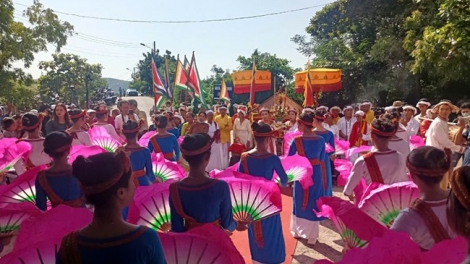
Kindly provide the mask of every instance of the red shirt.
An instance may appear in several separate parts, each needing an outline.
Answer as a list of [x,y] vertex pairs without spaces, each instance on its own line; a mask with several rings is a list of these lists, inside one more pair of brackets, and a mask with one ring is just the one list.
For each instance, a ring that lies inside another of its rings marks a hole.
[[237,154],[241,154],[246,150],[246,146],[244,144],[238,143],[233,143],[231,146],[230,144],[229,151]]

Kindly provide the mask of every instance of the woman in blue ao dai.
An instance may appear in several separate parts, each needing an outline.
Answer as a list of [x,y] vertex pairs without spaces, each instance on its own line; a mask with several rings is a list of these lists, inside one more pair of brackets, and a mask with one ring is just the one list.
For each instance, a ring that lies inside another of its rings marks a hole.
[[202,133],[195,133],[186,136],[181,144],[181,150],[184,158],[188,163],[190,167],[188,177],[180,181],[170,184],[170,203],[172,232],[184,232],[192,228],[200,226],[209,223],[226,230],[229,234],[237,228],[237,224],[233,218],[232,209],[231,198],[228,184],[224,181],[211,178],[206,174],[205,169],[210,160],[212,140],[208,134]]
[[[255,148],[249,152],[242,154],[238,169],[238,171],[252,176],[265,178],[267,180],[272,180],[274,170],[278,174],[281,180],[281,184],[284,188],[288,181],[287,176],[282,166],[278,156],[269,152],[268,147],[272,139],[274,132],[268,124],[260,123],[252,123],[252,129],[256,144]],[[248,230],[250,250],[253,263],[284,263],[286,255],[280,213],[248,225]]]
[[288,156],[297,154],[308,158],[313,167],[313,174],[312,176],[314,184],[308,190],[304,190],[299,182],[294,182],[293,207],[293,214],[291,219],[290,228],[291,233],[294,237],[307,239],[308,244],[315,244],[319,235],[319,222],[326,218],[321,217],[317,217],[314,210],[318,212],[317,201],[321,196],[326,196],[327,190],[327,178],[325,162],[325,141],[323,137],[319,136],[314,133],[312,124],[314,118],[314,114],[309,112],[305,112],[298,118],[298,127],[299,131],[303,132],[302,136],[295,138],[290,147]]
[[[327,143],[335,150],[335,141],[334,134],[329,130],[324,127],[325,114],[321,111],[316,111],[314,115],[314,119],[313,123],[314,129],[315,134],[322,137],[325,141]],[[331,157],[334,157],[334,151],[326,154],[324,160],[326,169],[327,181],[327,190],[325,196],[333,196],[332,189],[332,173],[334,169],[334,164]]]
[[144,226],[138,226],[127,223],[123,220],[121,215],[122,209],[130,204],[135,193],[135,189],[130,161],[124,150],[119,149],[114,153],[108,152],[90,156],[86,158],[80,155],[73,163],[73,173],[78,179],[87,202],[94,206],[94,215],[91,223],[83,228],[66,235],[62,240],[59,252],[56,258],[56,263],[77,264],[88,263],[92,264],[105,263],[147,263],[164,264],[165,260],[163,250],[157,233],[153,230]]
[[157,129],[157,133],[149,139],[148,148],[150,152],[162,153],[165,159],[172,161],[179,161],[180,157],[180,151],[176,136],[172,134],[167,132],[168,119],[166,116],[160,115],[155,118],[155,122]]
[[[151,158],[149,150],[145,147],[140,146],[137,142],[137,136],[140,130],[140,127],[136,121],[128,120],[123,126],[122,132],[126,138],[127,143],[124,145],[124,149],[129,155],[130,160],[132,169],[132,176],[134,183],[136,187],[141,186],[148,186],[157,181],[153,171]],[[123,211],[123,218],[127,220],[128,208],[129,207],[125,207]]]

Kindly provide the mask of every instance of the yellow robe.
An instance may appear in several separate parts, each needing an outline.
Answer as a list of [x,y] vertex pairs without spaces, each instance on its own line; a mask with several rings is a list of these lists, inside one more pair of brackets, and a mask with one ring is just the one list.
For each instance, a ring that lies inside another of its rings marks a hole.
[[366,121],[369,125],[375,118],[375,114],[373,110],[370,110],[366,113],[365,118]]
[[216,121],[220,131],[220,140],[222,144],[229,143],[230,143],[231,139],[230,133],[233,127],[232,119],[227,115],[226,114],[223,118],[221,115],[219,115],[214,118],[215,123]]

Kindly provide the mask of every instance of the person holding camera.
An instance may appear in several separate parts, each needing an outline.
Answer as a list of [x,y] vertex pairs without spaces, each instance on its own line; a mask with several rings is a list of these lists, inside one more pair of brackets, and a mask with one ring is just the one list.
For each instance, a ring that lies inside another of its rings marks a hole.
[[139,118],[137,114],[132,110],[130,109],[130,105],[128,101],[126,100],[121,100],[118,105],[119,110],[120,108],[121,114],[117,115],[115,119],[115,125],[116,131],[121,138],[125,139],[125,135],[122,132],[123,128],[123,124],[124,124],[129,120],[139,123]]

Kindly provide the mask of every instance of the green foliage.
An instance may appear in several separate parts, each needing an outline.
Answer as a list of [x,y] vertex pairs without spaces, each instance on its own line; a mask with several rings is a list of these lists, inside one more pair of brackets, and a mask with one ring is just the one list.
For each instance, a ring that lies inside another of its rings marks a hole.
[[60,54],[52,54],[53,61],[43,61],[39,63],[39,69],[46,71],[46,74],[39,78],[39,86],[41,95],[46,102],[52,97],[58,96],[68,102],[72,97],[72,91],[74,91],[74,103],[83,102],[86,93],[85,86],[85,81],[87,74],[90,77],[88,85],[91,99],[92,91],[99,89],[108,86],[105,80],[101,78],[102,65],[98,64],[91,64],[87,63],[87,60],[77,55],[60,53]]
[[32,83],[31,85],[27,86],[24,84],[18,82],[13,84],[12,89],[4,90],[0,95],[0,101],[4,103],[8,102],[13,104],[20,109],[23,109],[27,107],[31,107],[33,102],[38,101],[39,95],[39,91],[38,87],[36,83]]

